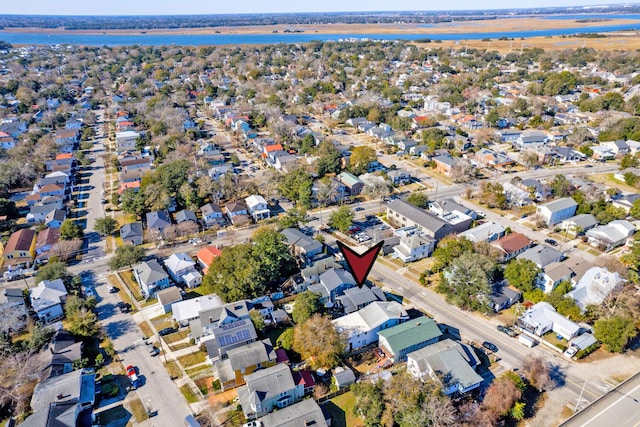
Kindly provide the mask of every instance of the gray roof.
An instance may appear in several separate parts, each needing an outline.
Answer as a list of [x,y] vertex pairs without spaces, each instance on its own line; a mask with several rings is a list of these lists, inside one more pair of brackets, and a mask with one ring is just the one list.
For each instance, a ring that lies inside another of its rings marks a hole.
[[156,260],[151,260],[140,263],[134,266],[134,270],[137,272],[138,276],[143,283],[148,284],[154,283],[159,281],[168,276],[164,270]]
[[143,236],[143,228],[141,222],[136,222],[132,223],[124,224],[120,229],[120,237],[123,239],[134,237],[139,237]]
[[157,292],[156,295],[160,304],[164,306],[164,305],[181,301],[183,299],[179,289],[173,286],[166,289]]
[[206,309],[199,312],[199,322],[203,327],[210,323],[217,322],[229,316],[239,319],[248,318],[249,316],[249,312],[252,307],[251,303],[247,300],[242,300]]
[[545,207],[551,212],[555,212],[563,210],[572,207],[577,207],[578,205],[576,201],[572,198],[562,198],[549,202],[539,206],[541,207]]
[[549,246],[545,245],[537,245],[533,247],[528,249],[517,256],[518,259],[527,259],[532,261],[541,268],[543,268],[548,265],[554,262],[561,260],[563,257],[563,253]]
[[333,376],[335,379],[337,384],[340,385],[345,385],[352,384],[356,380],[354,372],[350,369],[345,367],[342,371],[334,372]]
[[146,214],[147,228],[154,229],[160,229],[165,227],[171,225],[171,221],[169,213],[167,210],[161,210],[159,211],[150,212]]
[[228,322],[214,328],[210,331],[214,338],[204,341],[208,355],[211,359],[215,359],[219,357],[224,357],[230,349],[237,348],[245,344],[256,340],[257,336],[253,323],[247,319],[241,319]]
[[[66,401],[83,402],[94,402],[95,386],[95,374],[83,374],[83,370],[77,370],[69,373],[49,378],[36,385],[31,402],[31,408],[35,411],[48,410],[50,402],[62,402]],[[57,399],[61,394],[64,399]]]
[[321,274],[320,275],[320,281],[322,284],[329,292],[335,289],[344,284],[355,285],[355,281],[350,273],[345,270],[341,269],[336,269],[332,268]]
[[396,199],[389,203],[388,208],[393,211],[398,213],[403,216],[407,217],[408,219],[433,232],[435,232],[445,227],[452,228],[448,223],[423,209],[419,208],[404,200]]
[[564,222],[573,223],[576,227],[580,227],[586,229],[596,226],[598,222],[595,217],[591,214],[581,214],[574,216],[563,221]]
[[417,362],[421,372],[427,371],[427,364],[436,372],[443,382],[443,386],[448,387],[457,383],[466,388],[482,381],[482,377],[477,374],[473,368],[481,363],[471,347],[447,338],[443,340],[407,354],[407,358],[411,358]]
[[269,338],[267,339],[250,343],[233,349],[228,350],[227,355],[230,362],[231,366],[234,371],[239,370],[262,363],[276,360],[276,353]]
[[592,334],[588,333],[584,333],[574,339],[571,343],[571,345],[577,347],[582,350],[587,348],[597,342],[597,340]]
[[294,228],[287,228],[281,231],[281,232],[285,237],[287,241],[287,245],[294,245],[301,248],[306,253],[312,253],[322,249],[322,243],[303,233],[299,230]]
[[362,287],[356,287],[345,290],[344,295],[337,298],[343,306],[345,313],[350,313],[356,310],[360,306],[368,304],[377,301],[387,301],[383,291],[378,287],[374,285],[371,289],[367,286]]
[[176,216],[176,222],[179,223],[190,221],[197,222],[197,218],[195,213],[193,211],[186,209],[185,209],[176,213],[175,218]]
[[264,427],[327,427],[328,425],[325,419],[324,413],[318,404],[314,399],[306,399],[297,403],[273,412],[259,419]]
[[302,276],[306,279],[312,276],[321,274],[323,272],[331,268],[343,268],[334,258],[330,257],[326,257],[316,261],[308,267],[301,270]]
[[203,215],[203,216],[207,216],[215,212],[218,213],[222,213],[222,210],[218,204],[208,203],[200,208]]
[[249,393],[249,397],[256,399],[260,402],[278,396],[282,393],[285,393],[295,388],[295,385],[291,371],[288,365],[284,364],[276,364],[278,365],[261,370],[245,376],[246,386],[242,388]]
[[502,234],[505,232],[505,227],[501,224],[489,221],[470,229],[463,232],[458,235],[463,236],[469,240],[475,243],[475,242],[484,241],[494,236]]

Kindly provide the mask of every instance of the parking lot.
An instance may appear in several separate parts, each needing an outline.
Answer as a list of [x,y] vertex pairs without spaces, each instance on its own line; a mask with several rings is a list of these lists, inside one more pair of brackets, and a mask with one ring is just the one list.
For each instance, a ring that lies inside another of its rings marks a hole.
[[365,245],[374,244],[387,237],[391,236],[393,231],[390,226],[386,224],[376,216],[372,215],[367,215],[364,219],[356,221],[355,220],[349,230],[349,235],[356,243]]

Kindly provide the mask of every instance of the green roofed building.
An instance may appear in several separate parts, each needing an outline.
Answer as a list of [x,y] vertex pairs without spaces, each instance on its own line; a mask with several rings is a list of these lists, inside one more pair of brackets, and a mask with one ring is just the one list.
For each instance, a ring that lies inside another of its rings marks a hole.
[[432,344],[440,340],[442,333],[434,319],[422,316],[385,330],[379,331],[379,345],[396,364],[405,361],[407,354]]

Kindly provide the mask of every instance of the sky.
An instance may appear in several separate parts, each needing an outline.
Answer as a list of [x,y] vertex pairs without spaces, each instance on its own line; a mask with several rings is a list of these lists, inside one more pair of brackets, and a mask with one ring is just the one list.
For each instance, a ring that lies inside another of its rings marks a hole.
[[[214,0],[53,0],[28,0],[18,1],[2,0],[3,5],[0,9],[0,14],[57,15],[157,15],[192,14],[258,13],[332,12],[441,10],[445,7],[454,10],[519,8],[621,4],[620,0],[521,0],[516,2],[512,0],[460,0],[448,3],[431,0],[314,0],[309,1],[293,0],[250,0],[236,1]],[[626,2],[637,4],[640,0]]]

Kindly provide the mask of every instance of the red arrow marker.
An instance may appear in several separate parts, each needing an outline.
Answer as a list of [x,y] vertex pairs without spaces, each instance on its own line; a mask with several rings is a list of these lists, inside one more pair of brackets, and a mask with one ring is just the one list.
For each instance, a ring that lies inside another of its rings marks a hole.
[[358,286],[361,287],[365,282],[368,275],[374,264],[378,254],[383,246],[384,242],[383,240],[362,254],[357,253],[341,242],[337,241],[338,246],[343,255],[352,274]]

